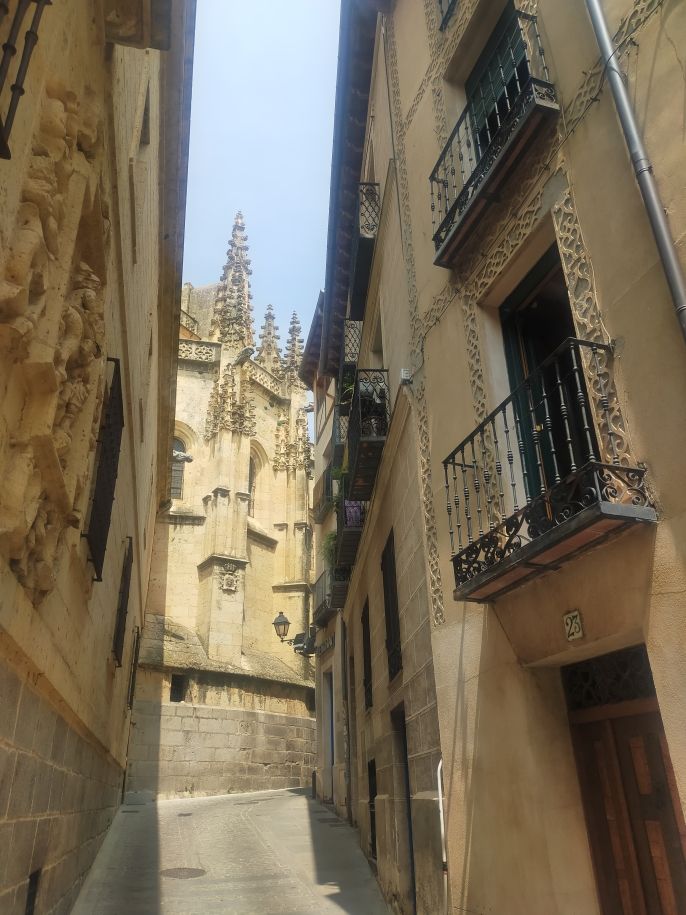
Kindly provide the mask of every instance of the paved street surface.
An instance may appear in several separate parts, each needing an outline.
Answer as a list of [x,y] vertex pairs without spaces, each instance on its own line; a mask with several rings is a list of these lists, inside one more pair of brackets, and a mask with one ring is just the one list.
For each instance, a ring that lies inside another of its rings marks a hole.
[[325,807],[311,800],[305,790],[262,792],[209,798],[170,800],[140,806],[126,805],[120,809],[79,897],[71,915],[212,915],[219,912],[234,915],[342,915],[389,915],[373,875],[357,841],[357,833]]

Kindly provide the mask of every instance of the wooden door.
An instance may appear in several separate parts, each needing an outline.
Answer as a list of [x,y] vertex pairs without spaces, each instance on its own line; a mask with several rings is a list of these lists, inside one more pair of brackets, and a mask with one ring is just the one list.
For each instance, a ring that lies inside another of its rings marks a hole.
[[686,830],[660,715],[654,698],[590,709],[572,718],[572,730],[593,859],[603,915],[683,915],[686,911]]

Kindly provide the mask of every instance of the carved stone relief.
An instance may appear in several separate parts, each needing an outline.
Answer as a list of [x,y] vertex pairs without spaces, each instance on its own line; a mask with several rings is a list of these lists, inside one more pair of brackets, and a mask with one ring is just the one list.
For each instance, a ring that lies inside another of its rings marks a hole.
[[[38,604],[53,587],[65,531],[80,524],[79,508],[95,442],[101,398],[104,337],[103,296],[107,207],[102,198],[94,160],[100,148],[99,115],[87,90],[81,98],[55,80],[46,87],[10,241],[0,272],[0,381],[7,393],[5,410],[18,409],[18,417],[5,412],[4,420],[12,425],[13,436],[0,451],[0,470],[6,483],[0,496],[0,548],[30,599]],[[74,439],[78,427],[79,446]]]
[[217,567],[216,572],[218,577],[220,589],[225,593],[235,593],[239,587],[239,567],[235,563],[228,561]]
[[220,377],[215,382],[208,403],[205,430],[205,439],[209,440],[221,430],[236,432],[249,436],[253,436],[256,430],[255,417],[255,406],[254,399],[244,393],[244,385],[238,390],[236,372],[233,365],[227,364]]

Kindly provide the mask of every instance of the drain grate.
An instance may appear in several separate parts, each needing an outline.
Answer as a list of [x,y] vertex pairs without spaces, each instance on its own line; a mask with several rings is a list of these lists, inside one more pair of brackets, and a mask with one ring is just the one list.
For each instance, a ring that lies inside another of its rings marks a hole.
[[178,879],[190,879],[203,876],[207,873],[204,869],[187,867],[178,867],[164,870],[160,872],[160,876]]
[[176,815],[179,817],[189,817],[193,815],[193,814],[189,812],[184,812],[186,813],[180,813]]
[[131,814],[138,814],[140,810],[126,809],[121,809],[120,813]]

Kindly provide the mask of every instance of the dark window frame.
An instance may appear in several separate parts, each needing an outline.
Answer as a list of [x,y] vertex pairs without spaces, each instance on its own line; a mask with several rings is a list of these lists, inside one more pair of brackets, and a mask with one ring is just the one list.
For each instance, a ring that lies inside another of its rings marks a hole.
[[123,394],[121,380],[120,359],[108,357],[107,362],[112,364],[112,378],[108,388],[106,401],[103,406],[99,431],[95,470],[87,531],[83,534],[88,544],[89,559],[95,569],[95,581],[101,582],[115,497],[122,438],[124,426]]
[[386,647],[390,682],[403,670],[398,598],[394,540],[394,533],[392,528],[383,549],[381,564],[384,598],[384,610],[386,626]]
[[169,702],[178,703],[185,701],[185,698],[188,687],[188,678],[182,674],[176,674],[172,673],[171,677],[169,698]]
[[128,695],[127,704],[128,709],[133,709],[137,671],[140,651],[141,635],[140,627],[136,627],[134,634],[134,642],[129,679]]
[[370,710],[373,706],[373,693],[371,639],[369,616],[369,603],[367,599],[364,605],[361,616],[363,659],[363,687],[365,710]]
[[126,626],[133,561],[133,538],[128,536],[121,576],[112,649],[117,667],[121,667],[123,662],[124,647],[126,631]]
[[[170,472],[170,499],[183,499],[185,469],[185,462],[174,460],[174,451],[183,451],[185,454],[187,446],[181,437],[174,436],[172,443],[172,450]],[[181,448],[176,447],[177,443]]]

